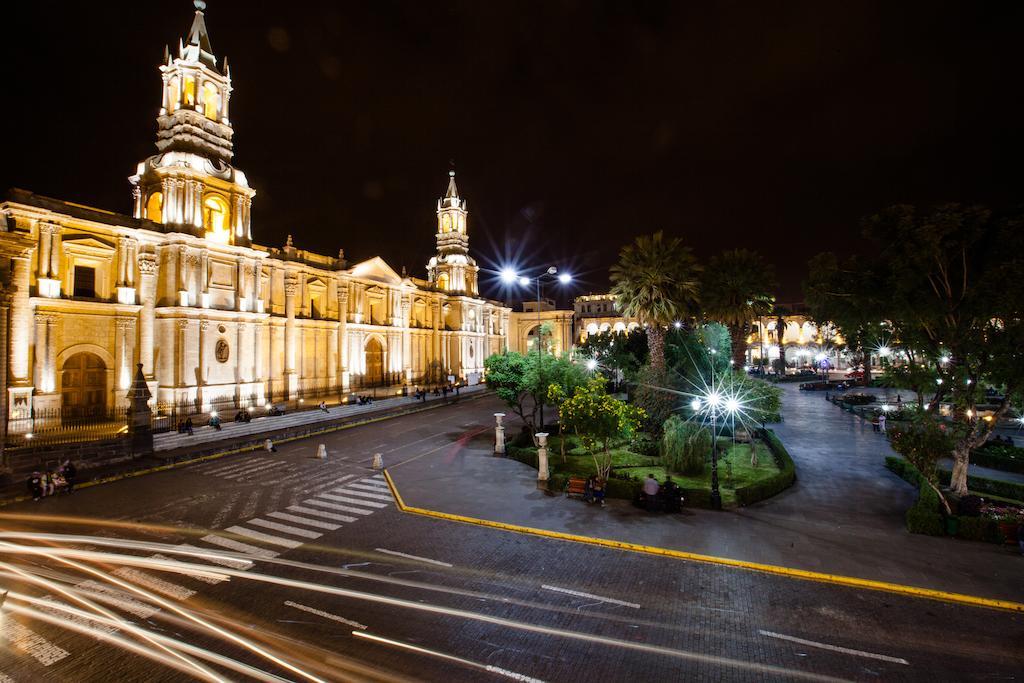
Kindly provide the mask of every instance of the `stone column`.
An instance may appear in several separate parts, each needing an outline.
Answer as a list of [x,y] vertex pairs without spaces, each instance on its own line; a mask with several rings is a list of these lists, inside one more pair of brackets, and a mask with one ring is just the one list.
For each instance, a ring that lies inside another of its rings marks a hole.
[[338,360],[342,391],[347,393],[350,388],[348,361],[348,345],[347,326],[349,293],[347,283],[340,281],[337,285],[338,315],[337,341],[338,345]]
[[205,411],[208,408],[206,398],[203,394],[203,389],[206,383],[206,351],[208,331],[210,323],[208,320],[199,320],[199,327],[198,356],[197,391],[197,395],[200,399],[201,409]]
[[503,419],[506,414],[498,412],[500,413],[493,413],[496,419],[495,434],[495,455],[502,455],[506,453],[505,442],[505,429],[503,425]]
[[190,320],[186,319],[180,319],[176,321],[177,345],[177,376],[175,379],[175,386],[179,388],[186,387],[187,385],[188,368],[187,363],[187,339]]
[[285,334],[285,351],[284,364],[288,399],[293,396],[297,387],[297,381],[295,368],[297,345],[297,333],[295,317],[296,295],[298,291],[298,280],[293,274],[286,274],[284,286],[285,290],[285,313],[286,317]]
[[538,432],[536,435],[538,443],[538,471],[537,478],[539,483],[546,483],[548,479],[548,460],[547,443],[548,433]]
[[239,257],[236,264],[237,272],[236,295],[236,310],[243,311],[247,309],[245,298],[247,289],[246,284],[246,275],[247,268],[245,258]]
[[119,316],[115,318],[116,330],[115,342],[116,382],[115,386],[118,392],[123,392],[129,389],[132,379],[132,369],[134,365],[134,346],[136,321],[134,317]]
[[139,337],[140,359],[146,379],[150,381],[155,380],[154,349],[155,306],[158,263],[156,255],[152,253],[143,253],[138,255],[137,259],[140,276],[140,299],[142,307],[139,320]]
[[[437,299],[431,300],[431,307],[433,330],[431,341],[431,356],[427,362],[428,367],[432,366],[435,362],[439,364],[443,373],[444,365],[441,355],[441,322],[440,318],[441,314],[441,304]],[[442,378],[436,377],[431,378],[432,381],[442,381]]]
[[32,331],[31,307],[29,301],[29,256],[12,258],[12,281],[13,293],[11,298],[10,313],[9,365],[12,384],[29,385],[29,341]]
[[50,261],[51,239],[54,227],[58,227],[45,223],[38,223],[38,261],[37,278],[50,278]]
[[48,324],[50,316],[46,314],[37,313],[34,318],[35,325],[34,336],[34,360],[33,383],[38,391],[42,393],[48,393],[52,390],[47,372],[47,366]]
[[403,372],[404,376],[403,379],[404,383],[411,384],[413,371],[412,346],[410,323],[411,308],[412,304],[410,297],[403,296],[400,303],[400,317],[402,328],[401,340]]

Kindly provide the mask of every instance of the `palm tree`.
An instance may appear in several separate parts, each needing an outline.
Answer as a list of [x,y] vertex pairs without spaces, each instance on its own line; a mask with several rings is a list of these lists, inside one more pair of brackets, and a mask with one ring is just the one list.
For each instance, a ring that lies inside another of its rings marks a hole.
[[747,337],[752,321],[771,312],[774,299],[770,292],[776,288],[773,266],[765,263],[759,254],[745,249],[727,250],[709,260],[704,275],[701,288],[701,301],[705,318],[721,323],[728,328],[732,342],[732,360],[735,368],[744,366],[747,349]]
[[664,238],[662,230],[651,235],[640,236],[631,244],[621,248],[618,263],[611,268],[610,278],[613,285],[611,291],[616,298],[616,305],[621,314],[646,324],[651,368],[659,373],[665,369],[664,337],[666,327],[676,321],[692,316],[698,301],[700,268],[688,248],[677,238]]

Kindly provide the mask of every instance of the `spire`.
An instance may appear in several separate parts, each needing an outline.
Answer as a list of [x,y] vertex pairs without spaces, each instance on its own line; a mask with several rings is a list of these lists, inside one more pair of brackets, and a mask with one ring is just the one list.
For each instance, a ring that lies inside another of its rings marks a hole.
[[195,16],[189,32],[184,56],[194,61],[198,61],[213,69],[216,69],[216,61],[206,26],[203,12],[206,8],[206,2],[202,0],[194,0],[194,5],[196,9]]
[[445,199],[455,198],[457,199],[459,197],[457,187],[455,181],[455,171],[450,169],[449,174],[450,179],[445,196]]

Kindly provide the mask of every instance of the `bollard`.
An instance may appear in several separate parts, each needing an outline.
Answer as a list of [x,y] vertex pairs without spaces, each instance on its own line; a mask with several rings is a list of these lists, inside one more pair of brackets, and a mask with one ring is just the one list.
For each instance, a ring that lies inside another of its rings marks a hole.
[[547,443],[548,433],[537,433],[536,435],[538,442],[538,482],[547,482],[548,478],[548,462]]
[[317,451],[317,457],[321,459],[326,459],[327,453],[326,446],[323,444],[319,444]]
[[372,468],[377,470],[383,469],[384,465],[383,464],[382,453],[376,453],[373,455]]
[[495,413],[494,415],[496,419],[495,436],[495,446],[494,453],[497,455],[503,455],[506,453],[505,442],[505,429],[502,423],[503,417],[506,415],[503,413]]
[[277,450],[271,439],[267,438],[264,443],[264,447],[267,452],[276,452]]

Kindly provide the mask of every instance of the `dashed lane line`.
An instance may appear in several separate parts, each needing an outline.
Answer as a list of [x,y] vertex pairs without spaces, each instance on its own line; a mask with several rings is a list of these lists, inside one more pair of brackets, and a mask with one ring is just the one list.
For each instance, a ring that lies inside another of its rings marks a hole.
[[[162,566],[158,568],[162,571],[181,574],[210,585],[215,585],[225,581],[229,580],[229,576],[222,574],[218,574],[214,572],[206,573],[202,573],[192,570],[187,570],[169,566]],[[159,554],[150,555],[150,559],[154,559],[169,562],[181,562],[180,558],[176,559]],[[251,566],[252,562],[247,565]]]
[[836,652],[904,665],[909,665],[908,661],[901,658],[843,647],[804,639],[797,637],[786,635],[764,630],[759,630],[758,633],[763,636],[787,641],[810,647],[828,650]]
[[440,566],[452,568],[454,566],[449,563],[428,558],[426,558],[405,553],[381,548],[376,548],[375,550],[381,553],[430,564]]
[[579,597],[596,600],[605,603],[614,604],[637,609],[641,608],[639,604],[606,597],[584,592],[548,585],[542,585],[541,588],[552,591]]
[[259,518],[247,520],[246,524],[253,525],[304,538],[313,539],[321,538],[322,533],[266,520]]
[[[267,513],[267,516],[283,520],[332,531],[339,529],[342,525],[307,518],[282,512],[276,511]],[[354,521],[356,518],[345,518]]]
[[[218,555],[208,554],[203,554],[198,557],[204,560],[227,567],[243,571],[250,569],[254,563],[250,561],[224,557]],[[180,544],[176,548],[184,549],[195,552],[206,553],[204,549],[188,544]]]
[[363,630],[367,629],[367,626],[355,621],[351,620],[311,607],[290,601],[284,601],[285,605],[296,609],[323,617],[330,620],[345,624],[351,627]]

